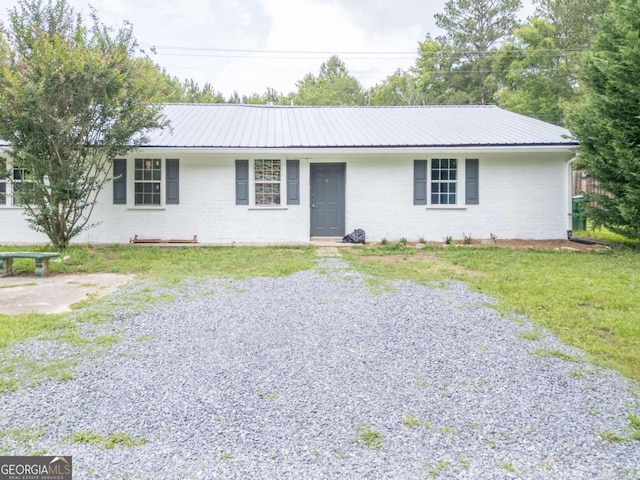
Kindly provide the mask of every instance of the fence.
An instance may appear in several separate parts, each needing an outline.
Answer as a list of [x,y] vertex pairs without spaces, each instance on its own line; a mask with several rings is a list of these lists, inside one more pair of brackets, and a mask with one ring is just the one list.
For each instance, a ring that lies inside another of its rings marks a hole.
[[589,176],[582,171],[572,171],[572,195],[589,194],[597,194],[606,195],[607,193],[604,189],[599,186],[597,182],[594,178]]

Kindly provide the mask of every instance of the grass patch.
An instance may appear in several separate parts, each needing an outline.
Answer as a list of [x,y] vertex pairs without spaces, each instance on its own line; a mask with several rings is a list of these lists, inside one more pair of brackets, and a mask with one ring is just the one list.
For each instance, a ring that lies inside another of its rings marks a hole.
[[[61,254],[61,259],[50,260],[50,272],[55,273],[94,273],[101,272],[139,275],[144,278],[152,278],[158,280],[168,280],[202,276],[244,278],[260,276],[273,277],[287,276],[301,270],[312,269],[315,259],[313,247],[181,247],[169,248],[128,245],[100,246],[80,245],[70,247]],[[17,259],[14,262],[14,270],[17,274],[24,273],[32,274],[34,261]],[[51,251],[50,248],[39,246],[2,246],[3,251]]]
[[640,249],[640,240],[636,239],[630,239],[618,234],[612,232],[603,227],[604,228],[595,229],[589,226],[586,231],[573,231],[572,236],[579,238],[585,238],[611,245],[617,246],[621,246],[637,250]]
[[354,440],[358,445],[369,448],[375,450],[380,450],[383,445],[383,434],[373,429],[368,423],[364,422],[357,426],[357,432],[356,436]]
[[[28,427],[24,428],[16,428],[0,429],[0,454],[7,455],[16,455],[18,451],[22,451],[29,448],[32,443],[41,439],[44,433],[41,428],[33,427]],[[27,450],[29,455],[33,453],[33,452]]]
[[63,440],[72,443],[79,443],[92,445],[104,450],[110,450],[116,447],[123,447],[130,448],[143,445],[148,441],[142,437],[133,437],[125,432],[116,432],[104,435],[100,434],[93,430],[83,431],[85,432],[74,433],[63,438]]
[[52,315],[39,314],[29,313],[31,314],[8,315],[0,314],[0,351],[9,347],[17,342],[36,337],[44,333],[50,333],[73,325],[73,321],[64,315],[60,314]]
[[[343,258],[364,273],[387,279],[405,279],[428,285],[449,280],[463,280],[476,290],[497,298],[500,302],[498,309],[506,314],[526,315],[540,326],[558,336],[564,343],[584,349],[591,361],[599,365],[615,369],[626,377],[640,381],[640,317],[637,312],[640,301],[640,255],[628,249],[619,249],[577,252],[489,247],[457,248],[428,247],[423,250],[394,252],[388,248],[368,247],[343,253]],[[370,261],[377,257],[380,261]]]
[[542,337],[542,333],[538,330],[534,330],[532,331],[519,333],[518,336],[519,337],[525,340],[533,341],[537,341],[538,340]]
[[611,431],[605,431],[599,432],[599,436],[606,441],[622,443],[633,441],[640,441],[640,417],[630,411],[627,415],[628,421],[628,426],[626,434],[621,434]]
[[580,359],[572,355],[558,350],[554,350],[550,349],[541,348],[533,351],[532,354],[542,357],[552,357],[560,359],[565,361],[572,362],[580,362]]
[[0,355],[0,392],[13,391],[23,387],[31,387],[48,380],[61,381],[67,381],[73,379],[73,369],[78,363],[78,359],[62,359],[46,361],[32,360],[23,355],[13,356],[9,357],[6,353],[2,352]]

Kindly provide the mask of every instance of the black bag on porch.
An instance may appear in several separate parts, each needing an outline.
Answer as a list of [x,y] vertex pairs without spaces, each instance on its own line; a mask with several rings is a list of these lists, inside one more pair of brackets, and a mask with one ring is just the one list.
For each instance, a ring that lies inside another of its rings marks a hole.
[[365,244],[365,231],[361,229],[357,229],[343,237],[342,243],[348,243]]

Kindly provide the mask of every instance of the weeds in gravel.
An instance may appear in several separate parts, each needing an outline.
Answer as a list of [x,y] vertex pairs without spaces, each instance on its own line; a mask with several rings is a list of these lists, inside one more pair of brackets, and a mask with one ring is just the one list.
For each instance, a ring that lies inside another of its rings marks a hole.
[[368,423],[364,422],[357,426],[357,434],[354,441],[359,445],[375,450],[380,450],[383,445],[383,435],[382,433],[372,429],[372,428]]
[[103,450],[110,450],[116,447],[125,447],[130,448],[143,445],[148,441],[143,437],[133,437],[129,434],[125,432],[114,432],[110,434],[102,435],[92,430],[87,431],[71,434],[63,438],[63,440],[72,443],[79,443],[92,445]]
[[0,454],[5,455],[16,455],[18,451],[21,453],[28,452],[29,454],[33,453],[29,448],[32,443],[37,441],[43,436],[44,432],[41,428],[33,427],[28,427],[24,428],[16,428],[0,429]]
[[421,426],[429,430],[433,428],[433,424],[431,422],[422,420],[417,418],[410,414],[405,414],[402,419],[402,424],[409,428],[415,428]]
[[575,356],[562,351],[549,349],[545,348],[540,348],[533,351],[532,354],[537,356],[544,357],[552,357],[560,359],[569,362],[582,362],[579,358]]
[[611,431],[605,431],[599,432],[599,435],[603,440],[613,442],[621,442],[640,441],[640,418],[634,413],[630,412],[627,414],[628,426],[626,434],[621,434]]
[[535,341],[539,340],[542,336],[542,332],[538,330],[531,330],[533,331],[519,333],[518,336],[519,337],[523,339],[531,341]]
[[432,478],[436,478],[438,477],[447,470],[451,469],[452,467],[451,463],[447,461],[443,460],[438,460],[436,464],[427,471],[428,476]]

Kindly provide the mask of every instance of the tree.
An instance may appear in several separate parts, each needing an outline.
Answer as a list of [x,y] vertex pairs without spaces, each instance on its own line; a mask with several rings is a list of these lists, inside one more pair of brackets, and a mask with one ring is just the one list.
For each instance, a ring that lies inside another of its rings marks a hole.
[[614,231],[632,238],[640,238],[640,123],[637,116],[640,111],[640,37],[638,33],[640,26],[640,3],[636,0],[615,0],[600,24],[600,32],[595,38],[591,51],[587,54],[580,79],[585,92],[584,100],[569,112],[569,126],[579,141],[582,167],[611,195],[594,196],[595,203],[588,210],[597,225],[603,225]]
[[0,137],[9,142],[12,167],[16,169],[22,182],[14,182],[14,175],[8,177],[18,201],[23,205],[31,228],[46,234],[56,248],[66,248],[71,239],[90,226],[89,221],[99,192],[108,180],[110,161],[144,144],[147,130],[165,125],[160,106],[156,102],[159,96],[150,77],[152,70],[134,58],[136,44],[130,24],[114,30],[102,25],[92,10],[90,27],[62,0],[23,0],[9,12],[9,24],[1,27],[5,40],[0,61]]
[[496,76],[501,80],[501,87],[496,94],[497,103],[506,109],[559,125],[564,124],[564,108],[576,95],[575,83],[571,81],[571,76],[567,71],[568,66],[561,58],[561,50],[557,45],[554,25],[543,19],[531,18],[527,24],[515,30],[513,40],[501,48],[495,59]]
[[461,105],[475,103],[475,98],[465,79],[470,77],[463,71],[459,71],[466,66],[459,64],[459,56],[454,48],[442,37],[434,39],[428,34],[424,41],[419,43],[418,58],[412,71],[416,76],[419,89],[424,103],[432,105]]
[[225,101],[224,96],[219,92],[214,90],[213,86],[208,82],[205,83],[202,88],[194,80],[190,79],[191,80],[185,80],[182,85],[182,97],[181,101],[185,103],[224,103]]
[[380,85],[376,85],[369,90],[370,105],[420,105],[424,103],[424,96],[420,90],[420,86],[417,78],[414,74],[398,69],[395,73],[387,77]]
[[556,44],[567,53],[577,50],[581,51],[589,47],[592,38],[598,31],[598,17],[605,13],[611,0],[533,0],[536,7],[535,16],[544,19],[555,26]]
[[441,43],[446,42],[456,53],[451,69],[457,71],[456,79],[461,89],[473,98],[473,103],[482,104],[492,103],[496,87],[492,79],[492,63],[493,51],[514,29],[518,25],[516,15],[521,6],[521,0],[447,0],[444,12],[435,15],[436,25],[446,31]]
[[318,77],[310,73],[297,83],[298,90],[295,96],[295,103],[301,105],[365,105],[366,97],[360,84],[356,78],[350,75],[343,61],[336,56],[332,56],[327,61],[322,63]]

